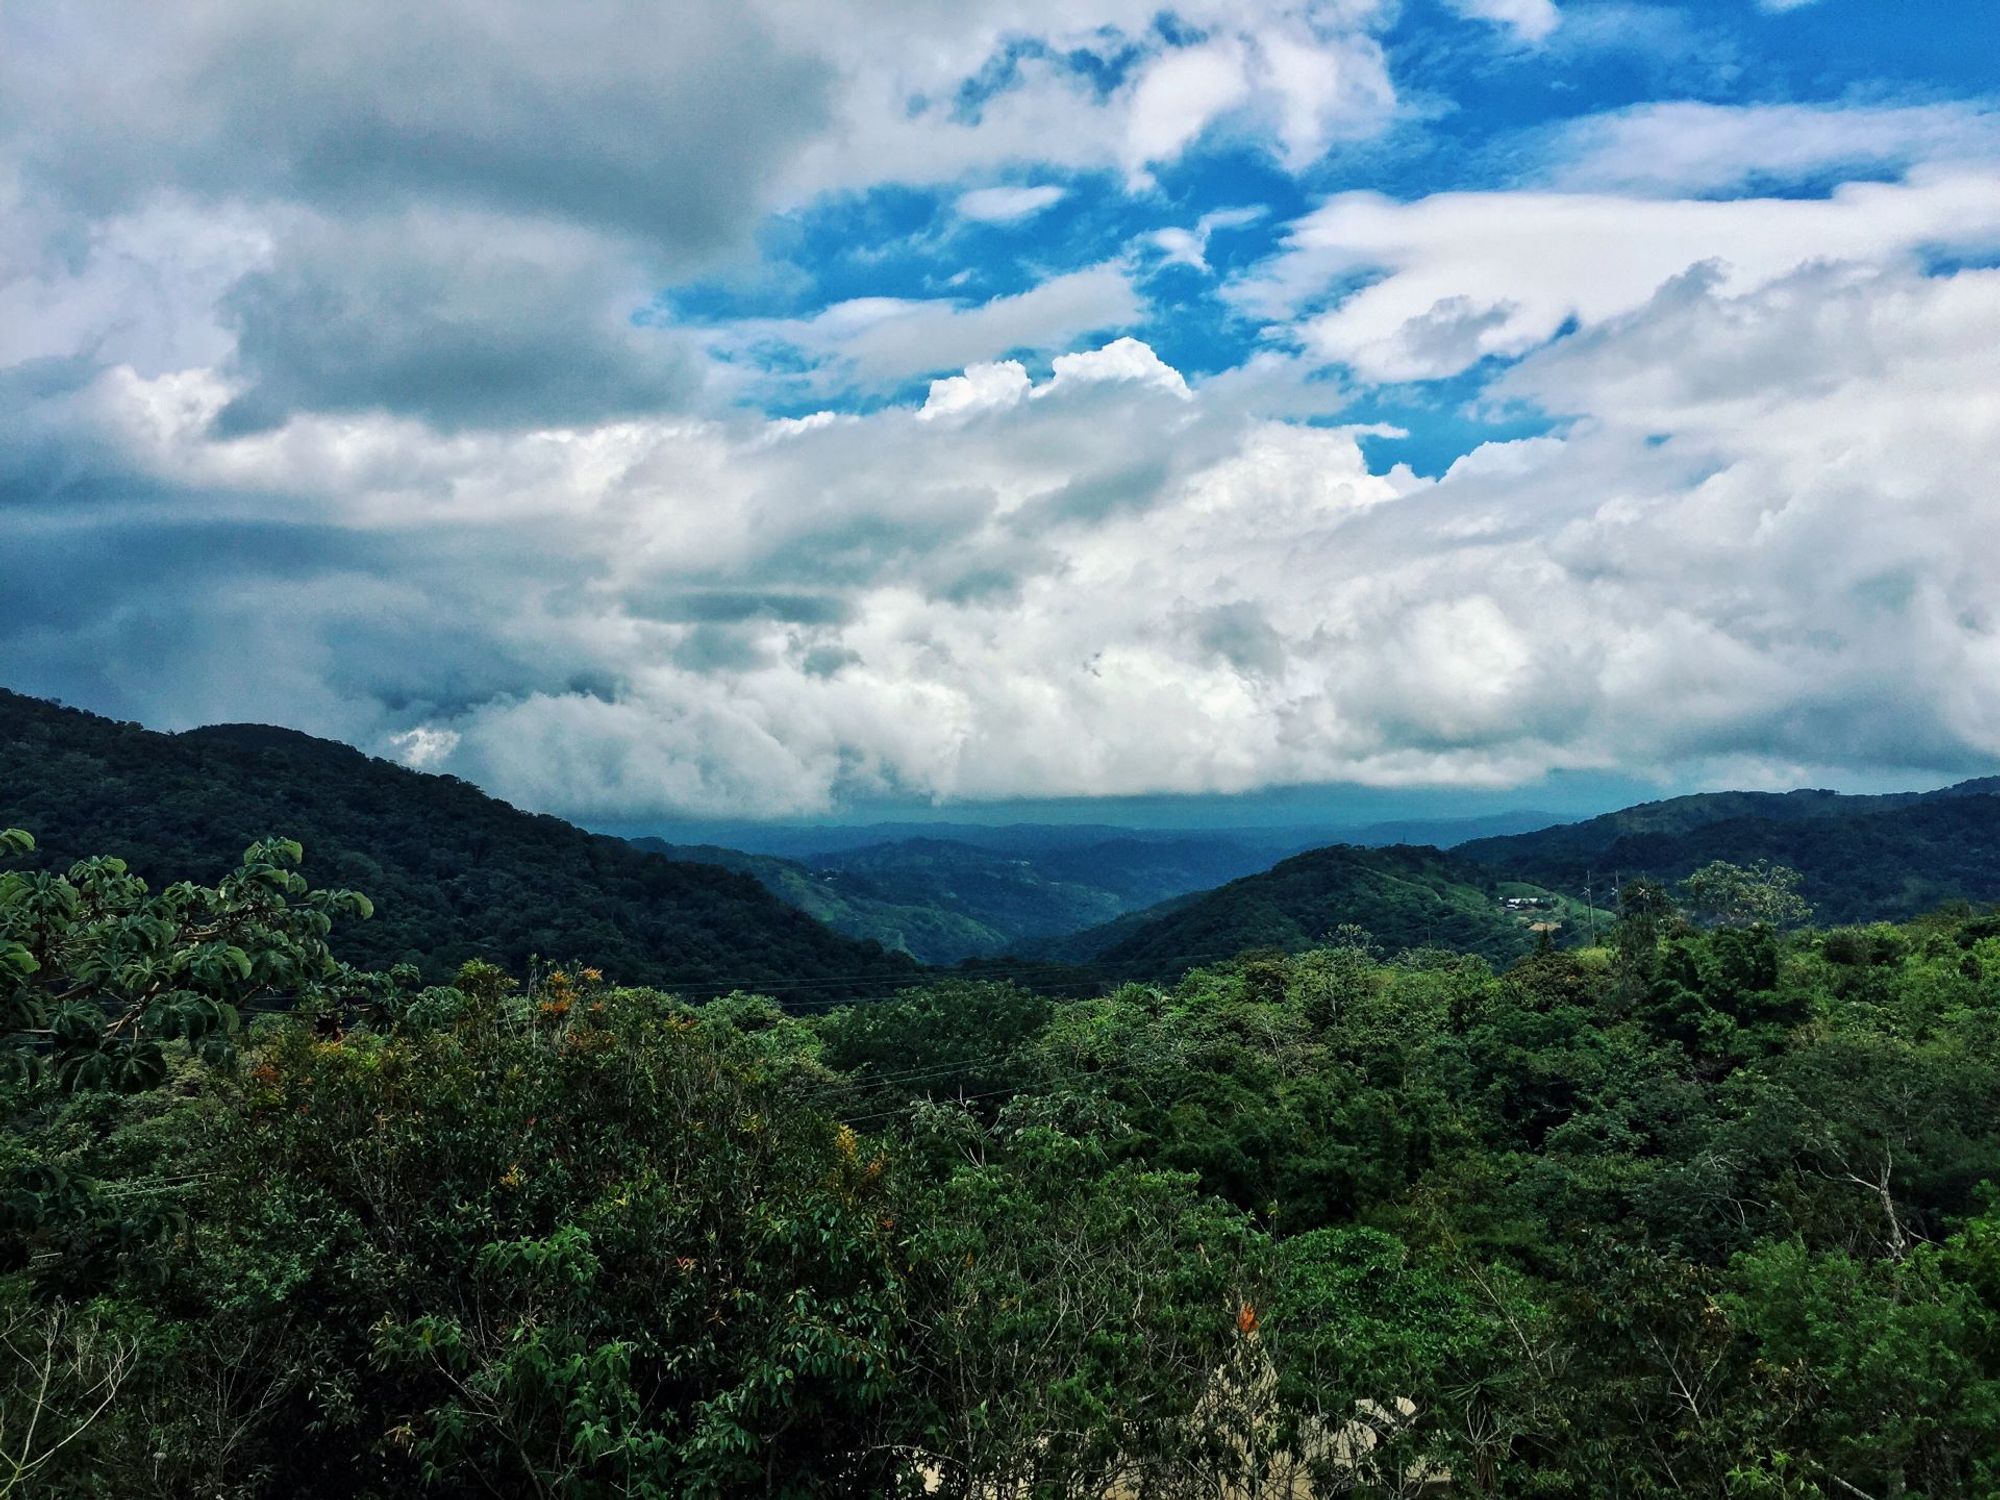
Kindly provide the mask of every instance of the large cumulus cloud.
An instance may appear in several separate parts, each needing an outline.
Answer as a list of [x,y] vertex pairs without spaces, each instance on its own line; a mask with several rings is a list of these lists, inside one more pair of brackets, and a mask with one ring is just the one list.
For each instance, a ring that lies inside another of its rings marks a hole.
[[1757,286],[1805,265],[1822,262],[1919,263],[1926,254],[1974,255],[2000,248],[2000,168],[1987,163],[1918,167],[1905,181],[1845,184],[1828,197],[1752,198],[1716,201],[1531,190],[1448,193],[1403,204],[1367,191],[1341,195],[1291,227],[1285,252],[1240,281],[1231,292],[1248,310],[1284,319],[1350,278],[1369,275],[1370,283],[1298,322],[1295,333],[1315,354],[1386,382],[1455,375],[1489,357],[1518,357],[1548,341],[1574,321],[1594,325],[1641,305],[1662,282],[1699,262],[1713,262],[1739,287]]
[[[750,263],[755,228],[771,211],[884,182],[943,184],[1035,165],[1123,172],[1136,184],[1210,130],[1228,130],[1296,169],[1389,123],[1396,107],[1369,0],[1267,0],[1254,6],[1186,5],[1171,28],[1141,3],[823,4],[656,5],[643,0],[335,5],[237,0],[72,7],[32,0],[0,14],[0,313],[20,314],[49,353],[138,353],[142,370],[222,364],[240,386],[224,426],[243,431],[305,411],[382,410],[456,427],[580,422],[698,405],[705,385],[686,348],[644,316],[661,286],[695,271]],[[805,323],[796,331],[809,352],[860,366],[941,369],[971,356],[957,345],[1130,322],[1133,294],[1110,268],[1093,277],[1054,275],[1011,310],[912,305],[906,318]],[[925,329],[971,318],[959,336],[922,340]]]
[[[1381,40],[1393,9],[1361,0],[1184,6],[1170,25],[1139,0],[757,4],[313,8],[213,0],[190,9],[10,6],[0,60],[0,648],[10,684],[166,725],[261,717],[336,735],[579,818],[817,811],[849,797],[961,798],[1234,791],[1290,782],[1510,786],[1562,767],[1770,780],[1862,769],[1948,775],[2000,756],[2000,435],[1991,351],[2000,344],[2000,196],[1989,110],[1944,105],[1625,111],[1531,140],[1531,179],[1405,200],[1347,190],[1318,201],[1204,313],[1263,339],[1235,368],[1205,375],[1163,359],[1148,276],[1206,273],[1206,236],[1259,225],[1241,204],[1164,225],[984,297],[944,274],[927,295],[847,295],[783,314],[671,327],[657,293],[699,270],[757,279],[756,231],[774,211],[886,182],[925,187],[977,223],[1058,219],[1088,192],[1149,204],[1169,164],[1221,141],[1296,174],[1405,117]],[[1502,413],[1542,435],[1476,447],[1436,478],[1370,456],[1386,425],[1335,426],[1352,400],[1431,402],[1440,379],[1475,393],[1454,424]],[[875,404],[776,419],[743,406],[739,360],[775,345],[817,373],[794,390],[864,390]],[[1581,32],[1576,7],[1460,5],[1508,63]],[[1821,189],[1856,164],[1881,179]]]
[[[1060,379],[970,372],[983,397],[818,421],[652,423],[438,443],[418,427],[295,422],[284,432],[214,443],[204,394],[111,380],[92,393],[137,470],[181,495],[171,527],[210,529],[198,552],[233,583],[167,589],[147,625],[189,643],[133,669],[122,700],[149,714],[184,717],[223,654],[254,645],[232,700],[387,748],[422,730],[425,757],[535,805],[601,818],[677,810],[795,812],[859,792],[951,797],[1234,790],[1287,781],[1506,785],[1555,767],[1727,766],[1768,776],[1820,766],[1964,769],[2000,755],[1995,599],[2000,597],[2000,445],[1980,369],[2000,331],[2000,274],[1811,269],[1742,295],[1701,271],[1671,283],[1636,310],[1518,366],[1503,393],[1573,417],[1567,434],[1481,448],[1437,481],[1370,469],[1352,431],[1269,420],[1218,389],[1190,391],[1131,340],[1074,362]],[[101,651],[135,606],[122,600],[10,654]],[[307,546],[244,516],[245,495],[292,496],[292,526],[322,528]],[[284,627],[259,631],[251,600],[267,600]],[[133,546],[159,559],[160,534],[133,526]]]
[[739,240],[762,208],[773,166],[800,149],[830,109],[831,66],[771,25],[755,6],[657,6],[634,0],[590,0],[558,7],[451,0],[417,7],[370,0],[330,7],[297,0],[206,0],[169,8],[131,0],[88,6],[10,5],[0,123],[12,138],[22,171],[41,189],[101,215],[145,203],[165,184],[198,199],[300,202],[343,214],[446,204],[620,229],[674,256],[695,256]]

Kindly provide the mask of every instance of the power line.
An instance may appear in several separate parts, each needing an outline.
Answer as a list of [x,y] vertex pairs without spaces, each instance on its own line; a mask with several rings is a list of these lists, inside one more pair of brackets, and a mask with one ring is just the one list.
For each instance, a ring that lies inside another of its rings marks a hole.
[[[900,1105],[893,1108],[847,1118],[844,1122],[850,1125],[864,1124],[876,1120],[885,1119],[902,1114],[907,1105]],[[1020,1089],[1010,1086],[957,1097],[954,1102],[962,1103],[1020,1093]]]
[[[740,993],[746,997],[779,1000],[784,995],[840,989],[842,995],[780,1004],[788,1016],[810,1016],[882,1002],[905,993],[948,984],[1028,980],[1067,970],[1081,979],[1094,978],[1108,985],[1148,982],[1144,959],[1073,964],[1052,960],[1016,959],[991,962],[973,970],[933,969],[909,975],[872,992],[858,988],[868,981],[831,977],[773,981],[746,976],[731,978],[688,977],[620,988],[653,989],[672,999],[685,999],[684,990],[702,997],[685,1002],[701,1006]],[[238,1011],[256,1015],[281,1015],[294,1013],[299,996],[263,994],[231,1002]],[[1177,961],[1186,965],[1185,973],[1208,963],[1229,961],[1256,950],[1254,946],[1178,955]],[[379,1002],[364,1000],[341,1000],[340,1009],[349,1013],[369,1009]]]

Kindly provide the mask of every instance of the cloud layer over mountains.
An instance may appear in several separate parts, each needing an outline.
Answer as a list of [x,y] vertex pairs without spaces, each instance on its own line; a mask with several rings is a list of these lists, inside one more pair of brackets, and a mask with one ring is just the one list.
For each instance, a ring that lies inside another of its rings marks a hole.
[[287,722],[472,779],[522,804],[588,818],[817,812],[853,796],[921,799],[1232,791],[1303,782],[1509,787],[1561,768],[1770,782],[1867,770],[1946,775],[1991,768],[2000,739],[2000,137],[1991,103],[1935,84],[1923,100],[1747,98],[1760,29],[1808,24],[1821,7],[1743,14],[1728,38],[1691,33],[1675,89],[1730,42],[1735,72],[1700,98],[1583,89],[1559,119],[1492,102],[1496,79],[1591,73],[1607,4],[1147,4],[763,4],[736,6],[20,5],[0,18],[0,636],[10,685],[167,726],[249,717]]

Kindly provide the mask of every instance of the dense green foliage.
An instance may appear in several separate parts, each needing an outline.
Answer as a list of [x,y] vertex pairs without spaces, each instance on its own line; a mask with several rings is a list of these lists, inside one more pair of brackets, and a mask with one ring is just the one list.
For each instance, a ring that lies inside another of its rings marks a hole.
[[629,980],[695,989],[812,984],[814,993],[864,993],[872,982],[911,971],[908,959],[845,939],[771,897],[748,877],[641,853],[620,840],[596,837],[554,818],[525,814],[454,778],[419,774],[321,739],[262,726],[223,726],[166,736],[0,690],[0,825],[29,828],[41,845],[34,862],[56,872],[85,857],[110,854],[156,886],[173,879],[218,880],[233,869],[244,846],[279,828],[311,849],[316,881],[363,890],[379,904],[379,918],[336,936],[336,956],[368,969],[409,962],[439,980],[473,957],[523,967],[534,954],[554,959],[586,954]]
[[[1508,1496],[1989,1496],[2000,1484],[2000,917],[1784,934],[1766,924],[1693,926],[1659,887],[1631,886],[1609,948],[1533,954],[1506,967],[1428,946],[1388,956],[1354,927],[1306,953],[1249,957],[1092,1000],[1054,1001],[1005,984],[957,981],[807,1018],[744,994],[695,1005],[578,970],[463,968],[448,987],[341,970],[316,943],[363,906],[299,889],[291,845],[266,840],[216,888],[179,888],[166,908],[106,864],[6,884],[0,958],[14,1060],[0,1088],[0,1495],[235,1497],[856,1495],[1233,1496],[1451,1491]],[[142,995],[235,1008],[286,982],[308,991],[302,1012],[262,1017],[220,1051],[200,1028],[138,1025],[157,1066],[87,1070],[64,1065],[114,1031],[54,1033],[52,1002],[115,1022]]]
[[[243,1003],[278,994],[288,1006],[307,1008],[369,985],[334,961],[326,941],[337,915],[371,917],[372,903],[354,891],[310,892],[296,869],[303,851],[295,841],[270,840],[250,845],[238,868],[210,889],[185,881],[156,893],[113,856],[80,861],[65,873],[12,869],[0,875],[0,1034],[9,1040],[4,1060],[20,1079],[31,1082],[49,1057],[61,1088],[143,1089],[161,1082],[166,1070],[165,1043],[180,1039],[211,1063],[230,1060]],[[22,858],[34,853],[34,839],[22,829],[0,829],[0,853]]]
[[1174,901],[1158,912],[1124,920],[1052,947],[1056,955],[1094,964],[1113,977],[1139,979],[1172,978],[1194,966],[1262,947],[1294,952],[1316,945],[1338,925],[1358,923],[1392,948],[1435,946],[1479,953],[1498,961],[1521,955],[1534,945],[1526,925],[1499,907],[1500,884],[1486,871],[1422,847],[1367,848],[1338,845],[1292,857],[1262,874],[1249,876],[1194,898]]
[[1276,857],[1268,848],[1218,838],[1027,839],[987,848],[956,839],[908,838],[820,852],[803,861],[706,845],[680,846],[642,837],[635,844],[676,858],[723,865],[749,873],[775,895],[851,937],[869,938],[934,965],[1034,950],[1051,940],[1268,867]]
[[1619,876],[1678,881],[1716,859],[1744,866],[1762,860],[1794,868],[1802,874],[1801,894],[1823,922],[1846,923],[1911,918],[1953,899],[1987,904],[2000,898],[2000,780],[1990,778],[1931,793],[1849,797],[1827,792],[1709,794],[1636,807],[1587,821],[1528,834],[1479,840],[1456,848],[1455,856],[1565,891],[1580,893],[1593,881],[1601,893]]

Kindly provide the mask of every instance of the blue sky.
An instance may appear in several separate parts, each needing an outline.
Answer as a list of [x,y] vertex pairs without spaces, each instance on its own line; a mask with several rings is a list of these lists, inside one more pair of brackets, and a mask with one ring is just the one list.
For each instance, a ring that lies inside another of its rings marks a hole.
[[1085,811],[1149,822],[1432,815],[1528,805],[1566,812],[1711,785],[1941,785],[2000,759],[2000,115],[1990,67],[2000,16],[1977,0],[1262,0],[1163,7],[1134,0],[748,0],[740,6],[212,2],[196,10],[29,0],[0,26],[0,652],[7,685],[165,727],[247,718],[305,727],[590,823]]

